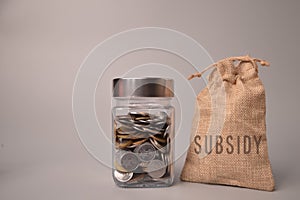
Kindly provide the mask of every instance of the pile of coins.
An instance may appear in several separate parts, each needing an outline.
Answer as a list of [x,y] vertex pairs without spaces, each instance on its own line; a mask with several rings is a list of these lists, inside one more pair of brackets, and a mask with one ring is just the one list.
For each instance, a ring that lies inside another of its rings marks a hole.
[[162,178],[167,177],[169,172],[169,164],[170,140],[171,120],[167,113],[161,111],[154,114],[142,112],[130,112],[125,115],[119,115],[114,117],[114,128],[115,150],[115,166],[114,177],[120,182],[135,182],[144,181],[148,179],[149,181]]

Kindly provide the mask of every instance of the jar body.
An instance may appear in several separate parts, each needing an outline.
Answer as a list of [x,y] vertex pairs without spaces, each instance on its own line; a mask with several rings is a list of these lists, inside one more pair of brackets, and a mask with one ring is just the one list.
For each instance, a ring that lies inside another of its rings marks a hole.
[[140,98],[114,98],[114,107],[112,108],[113,152],[113,164],[112,175],[116,184],[121,187],[163,187],[172,185],[174,177],[174,109],[171,105],[171,98],[138,97]]

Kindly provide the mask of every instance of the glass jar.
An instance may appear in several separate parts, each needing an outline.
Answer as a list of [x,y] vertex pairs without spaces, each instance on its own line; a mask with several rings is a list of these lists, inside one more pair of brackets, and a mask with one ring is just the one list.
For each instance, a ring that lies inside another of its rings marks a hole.
[[174,177],[174,108],[171,104],[171,101],[174,96],[173,90],[174,84],[172,79],[154,78],[117,78],[113,80],[113,106],[112,110],[113,130],[113,166],[112,173],[115,184],[121,187],[163,187],[172,185]]

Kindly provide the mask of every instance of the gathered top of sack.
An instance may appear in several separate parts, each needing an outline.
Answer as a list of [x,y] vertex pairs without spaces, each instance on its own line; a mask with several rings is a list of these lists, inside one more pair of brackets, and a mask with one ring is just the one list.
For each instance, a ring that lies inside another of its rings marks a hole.
[[[188,80],[190,80],[196,77],[200,77],[207,71],[214,67],[217,67],[219,72],[223,79],[223,81],[226,81],[231,83],[234,84],[238,78],[242,80],[247,80],[251,78],[256,71],[257,74],[258,70],[258,66],[257,63],[258,63],[262,66],[270,66],[270,63],[264,60],[256,58],[253,58],[248,55],[245,56],[229,57],[212,64],[200,72],[193,74],[189,77],[188,76]],[[252,73],[248,73],[250,69],[254,70]]]

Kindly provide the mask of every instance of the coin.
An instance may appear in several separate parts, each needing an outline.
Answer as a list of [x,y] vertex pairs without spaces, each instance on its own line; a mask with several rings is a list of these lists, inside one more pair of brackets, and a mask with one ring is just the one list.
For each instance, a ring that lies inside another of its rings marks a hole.
[[143,138],[148,138],[149,137],[147,133],[143,132],[136,132],[132,134],[131,133],[132,137],[136,138],[140,138],[138,139]]
[[117,135],[125,135],[132,134],[136,131],[124,131],[120,129],[117,129],[116,132]]
[[151,161],[155,156],[155,151],[156,151],[154,146],[148,142],[146,142],[139,146],[134,149],[134,152],[137,153],[138,156],[141,161],[146,162]]
[[117,122],[122,121],[120,122],[125,121],[130,121],[131,120],[130,116],[126,115],[117,115],[119,116],[115,116],[114,120],[116,121],[114,122]]
[[137,139],[132,136],[133,135],[128,134],[121,134],[117,135],[118,138],[127,139]]
[[161,146],[165,146],[165,145],[167,141],[167,138],[164,138],[162,137],[158,134],[154,135],[149,136],[152,138],[161,144],[163,145]]
[[139,163],[139,159],[136,154],[129,151],[127,151],[121,155],[120,159],[120,163],[123,168],[129,172],[130,172],[136,169],[138,166],[140,162]]
[[115,169],[120,172],[127,172],[127,170],[125,170],[122,166],[121,167],[115,159],[114,161],[114,169]]
[[152,124],[155,126],[161,128],[163,128],[166,123],[165,121],[159,121]]
[[149,133],[150,134],[159,134],[160,132],[159,131],[148,128],[144,127],[146,128],[143,128],[145,132]]
[[168,125],[165,130],[164,135],[163,133],[163,137],[168,137],[170,129],[170,125]]
[[129,112],[129,115],[132,117],[149,117],[149,113],[144,112],[140,112],[133,111]]
[[134,120],[138,121],[142,120],[146,120],[145,121],[150,119],[150,117],[148,116],[137,116],[139,117],[135,117]]
[[144,128],[139,126],[133,126],[133,130],[134,129],[137,131],[144,132]]
[[114,177],[120,182],[127,182],[133,177],[133,173],[131,172],[120,172],[116,170],[114,170]]
[[145,171],[149,173],[147,174],[153,178],[160,178],[165,174],[166,170],[166,166],[164,162],[160,160],[156,160],[158,159],[154,160],[150,161],[150,162],[146,168]]
[[118,133],[122,134],[122,133],[126,134],[127,132],[131,132],[135,130],[131,127],[133,126],[129,126],[123,125],[121,126],[116,129],[118,132]]
[[135,140],[130,146],[127,147],[130,148],[134,148],[142,144],[146,141],[148,140],[146,138],[144,139]]
[[143,181],[145,177],[145,173],[134,173],[134,174],[131,180],[130,180],[127,182],[131,184],[134,183],[138,183]]
[[169,144],[164,145],[166,146],[162,146],[159,142],[158,143],[155,139],[151,138],[149,139],[152,145],[158,150],[164,153],[170,152],[169,151],[169,147],[170,149]]
[[150,121],[147,119],[141,119],[137,121],[135,121],[135,124],[144,125],[145,126],[150,124]]
[[132,120],[122,119],[123,120],[118,120],[118,122],[124,125],[131,126],[133,125],[133,121]]
[[159,112],[157,116],[158,116],[158,117],[161,121],[165,121],[168,117],[167,113],[162,111],[160,112]]
[[122,141],[117,142],[119,141],[116,141],[116,147],[122,149],[123,149],[132,144],[134,142],[131,140],[120,140]]
[[160,152],[159,151],[156,155],[155,159],[157,159],[163,161],[166,166],[167,166],[169,162],[169,158],[168,154]]

